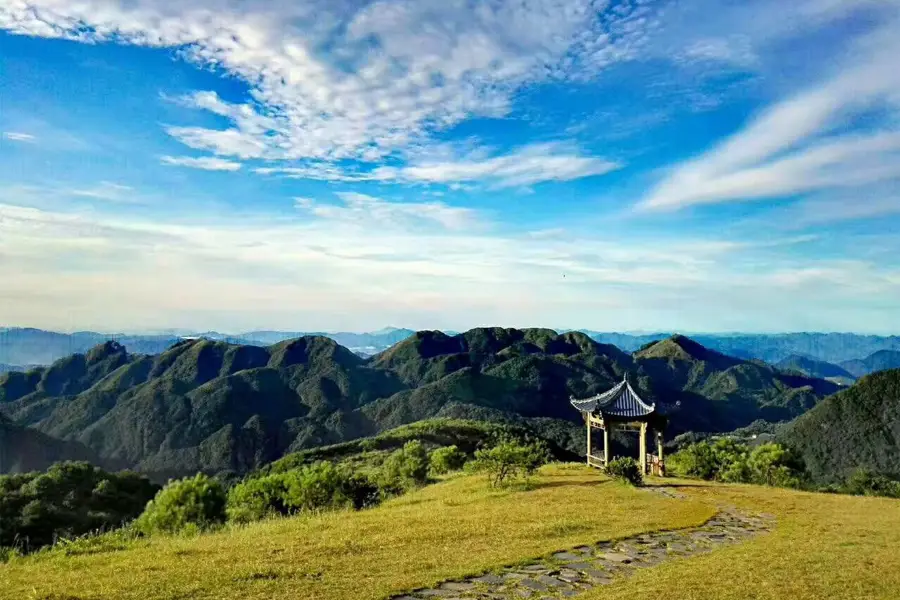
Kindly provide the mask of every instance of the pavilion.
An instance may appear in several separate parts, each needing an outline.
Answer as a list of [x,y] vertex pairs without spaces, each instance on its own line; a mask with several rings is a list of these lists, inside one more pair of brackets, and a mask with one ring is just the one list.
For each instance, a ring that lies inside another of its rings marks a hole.
[[[611,458],[609,434],[611,430],[631,431],[639,433],[639,450],[638,463],[642,472],[661,476],[665,474],[665,466],[663,454],[663,436],[662,432],[667,420],[657,409],[655,403],[651,404],[644,402],[631,386],[626,375],[621,382],[608,391],[583,399],[570,398],[571,404],[582,413],[587,427],[587,465],[604,469]],[[603,457],[593,455],[592,433],[593,428],[603,430]],[[652,427],[656,433],[657,455],[647,454],[647,427]]]

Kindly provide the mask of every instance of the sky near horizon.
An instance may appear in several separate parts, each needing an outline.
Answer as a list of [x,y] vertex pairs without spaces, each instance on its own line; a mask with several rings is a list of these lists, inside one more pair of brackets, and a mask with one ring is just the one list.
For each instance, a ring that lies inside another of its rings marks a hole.
[[62,329],[371,330],[387,325],[463,330],[480,324],[609,330],[900,332],[900,0],[677,0],[378,0],[0,0],[0,324]]

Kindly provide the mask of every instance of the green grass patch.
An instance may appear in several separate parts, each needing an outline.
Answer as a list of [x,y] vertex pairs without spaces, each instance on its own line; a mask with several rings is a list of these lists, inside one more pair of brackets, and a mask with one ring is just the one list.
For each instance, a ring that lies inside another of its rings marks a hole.
[[124,550],[69,556],[51,551],[16,559],[0,567],[0,599],[16,600],[58,596],[91,599],[171,600],[175,598],[268,600],[278,598],[329,600],[378,600],[397,592],[432,585],[442,580],[480,573],[586,543],[703,523],[715,511],[704,503],[669,499],[612,483],[586,467],[553,465],[541,469],[528,488],[491,489],[484,475],[454,477],[364,511],[327,513],[266,521],[193,537],[157,537],[126,543]]
[[804,492],[748,485],[726,485],[691,481],[679,490],[702,502],[725,502],[748,511],[775,515],[778,523],[772,532],[711,553],[672,561],[638,573],[634,577],[582,596],[583,600],[631,600],[635,598],[664,598],[674,600],[896,600],[900,593],[900,500]]

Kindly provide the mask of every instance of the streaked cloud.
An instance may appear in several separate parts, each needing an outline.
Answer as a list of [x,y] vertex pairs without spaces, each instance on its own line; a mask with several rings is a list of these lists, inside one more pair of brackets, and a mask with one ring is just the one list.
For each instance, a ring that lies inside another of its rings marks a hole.
[[35,142],[37,138],[34,135],[22,132],[6,131],[8,132],[3,132],[2,137],[4,139],[15,142],[27,142],[25,143]]
[[299,209],[308,211],[319,218],[367,226],[408,227],[424,223],[439,226],[445,229],[464,229],[475,225],[475,212],[469,209],[449,206],[441,202],[390,202],[364,194],[353,192],[338,192],[336,195],[343,204],[339,205],[321,203],[308,198],[295,198],[295,206]]
[[900,80],[900,71],[896,67],[896,56],[900,55],[900,39],[895,36],[898,18],[865,38],[850,52],[842,69],[832,78],[771,106],[740,131],[697,158],[676,166],[642,201],[641,209],[673,210],[693,205],[789,196],[809,192],[872,184],[900,178],[900,130],[895,129],[890,118],[883,118],[867,129],[850,133],[845,130],[854,117],[883,114],[900,114],[900,98],[896,93]]
[[128,203],[136,201],[135,190],[129,186],[107,181],[103,181],[94,187],[88,188],[71,189],[67,191],[68,195],[72,196],[105,201],[116,203]]
[[162,156],[159,160],[164,164],[174,166],[179,166],[211,171],[236,171],[241,169],[242,165],[240,163],[215,157],[184,157]]

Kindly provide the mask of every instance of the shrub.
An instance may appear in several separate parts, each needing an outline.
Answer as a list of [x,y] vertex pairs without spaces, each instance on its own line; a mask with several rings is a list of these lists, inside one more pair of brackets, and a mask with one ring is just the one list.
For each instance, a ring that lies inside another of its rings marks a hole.
[[244,523],[262,519],[268,516],[283,514],[288,514],[289,510],[285,500],[288,488],[288,478],[291,472],[271,474],[263,477],[248,479],[234,486],[228,491],[226,513],[229,520]]
[[718,471],[719,467],[716,455],[711,446],[705,442],[698,442],[690,445],[669,457],[667,461],[667,467],[670,473],[677,476],[694,477],[709,480],[713,479]]
[[747,462],[751,476],[751,482],[765,485],[783,487],[799,487],[804,469],[802,462],[793,452],[776,443],[767,443],[759,446],[750,453]]
[[878,496],[882,496],[894,498],[900,498],[900,481],[895,480],[885,475],[877,473],[865,468],[859,468],[850,476],[844,485],[838,489],[846,493],[855,495]]
[[206,530],[222,523],[225,519],[226,495],[222,486],[219,482],[203,474],[198,474],[192,478],[171,481],[147,505],[145,510],[135,523],[136,529],[144,533],[166,532],[171,533],[189,533]]
[[0,476],[0,546],[16,547],[24,551],[34,550],[60,539],[72,538],[96,531],[118,527],[138,516],[159,488],[145,478],[130,472],[110,473],[84,462],[63,462],[54,465],[44,472]]
[[472,470],[481,471],[487,473],[492,486],[496,487],[504,484],[509,480],[522,476],[526,478],[534,473],[538,468],[549,460],[549,453],[545,445],[541,441],[525,442],[505,438],[492,447],[476,451],[474,459],[471,464]]
[[770,443],[760,445],[751,452],[747,446],[730,439],[721,439],[713,442],[707,441],[692,444],[671,456],[668,462],[669,471],[676,475],[735,483],[753,483],[783,487],[798,487],[803,480],[804,466],[801,460],[790,450],[778,444]]
[[622,457],[609,461],[605,470],[608,475],[616,479],[635,486],[640,486],[643,482],[643,476],[638,464],[634,459],[626,457]]
[[349,508],[361,508],[369,503],[376,490],[366,478],[352,473],[329,462],[320,462],[289,473],[285,504],[290,511],[304,511]]
[[227,512],[229,520],[237,522],[248,522],[274,515],[287,515],[302,511],[350,508],[362,508],[378,501],[378,488],[365,477],[328,462],[321,462],[290,471],[247,480],[233,487],[228,493]]
[[431,454],[429,459],[431,472],[435,474],[442,474],[462,469],[466,461],[466,455],[455,445],[435,449]]
[[378,479],[379,485],[386,494],[399,493],[427,483],[429,462],[427,453],[421,442],[416,439],[405,443],[403,447],[390,455],[382,465]]

